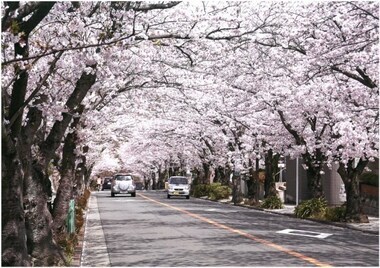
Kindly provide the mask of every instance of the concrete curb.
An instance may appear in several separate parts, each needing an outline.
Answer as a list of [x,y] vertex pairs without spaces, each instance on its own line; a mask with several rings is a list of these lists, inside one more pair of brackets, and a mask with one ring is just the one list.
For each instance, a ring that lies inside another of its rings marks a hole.
[[81,260],[83,248],[84,238],[84,234],[85,224],[84,224],[78,234],[78,243],[75,248],[74,253],[73,259],[71,263],[70,267],[80,267],[81,265]]
[[[87,203],[86,209],[84,212],[84,223],[81,228],[77,235],[78,239],[78,243],[75,248],[74,251],[74,255],[70,265],[70,267],[79,267],[81,266],[81,262],[83,250],[84,238],[86,225],[87,221],[88,209],[89,204],[88,205]],[[91,196],[90,195],[88,202],[89,203]]]

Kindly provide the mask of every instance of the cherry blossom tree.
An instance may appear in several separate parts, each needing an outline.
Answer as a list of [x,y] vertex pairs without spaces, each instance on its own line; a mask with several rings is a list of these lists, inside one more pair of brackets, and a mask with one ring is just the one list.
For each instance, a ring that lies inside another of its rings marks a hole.
[[[206,182],[210,179],[212,169],[232,171],[235,163],[250,168],[253,160],[267,157],[267,193],[273,191],[274,169],[268,169],[278,155],[302,156],[308,167],[308,176],[316,196],[323,196],[320,175],[323,165],[337,161],[347,192],[347,220],[359,221],[358,177],[368,162],[378,155],[378,3],[372,2],[328,2],[324,3],[240,2],[78,2],[2,2],[2,113],[3,169],[2,178],[3,223],[3,265],[60,265],[60,250],[54,240],[63,227],[63,216],[79,176],[92,172],[130,170],[147,177],[156,171],[160,174],[158,184],[175,163],[180,169],[201,169]],[[52,163],[61,163],[61,182],[57,199],[52,209],[46,206],[50,194],[49,167]]]
[[[286,131],[293,136],[294,142],[290,149],[285,150],[292,155],[302,155],[308,167],[307,173],[317,197],[323,195],[320,180],[321,169],[325,163],[339,161],[341,166],[340,174],[346,186],[348,199],[347,220],[358,220],[359,209],[358,186],[357,178],[368,160],[376,157],[378,150],[378,141],[369,137],[378,137],[378,105],[373,102],[377,99],[378,91],[377,83],[378,57],[376,44],[378,40],[378,19],[376,15],[377,5],[371,2],[360,6],[350,3],[328,3],[303,6],[298,4],[276,7],[270,11],[279,14],[276,24],[286,27],[274,27],[271,32],[251,40],[253,44],[249,50],[249,59],[260,49],[266,57],[261,59],[258,65],[246,63],[247,74],[235,80],[242,81],[245,90],[260,98],[274,114],[278,115]],[[351,169],[354,158],[361,158],[363,162],[355,173],[356,179],[348,179],[342,170],[346,168]],[[266,75],[267,83],[257,83]],[[355,127],[349,118],[355,118]],[[261,93],[254,90],[260,87]],[[358,117],[363,126],[359,126]],[[239,61],[240,66],[246,61]],[[358,116],[359,112],[364,117]],[[353,130],[358,135],[353,135]],[[257,45],[264,47],[259,49]]]

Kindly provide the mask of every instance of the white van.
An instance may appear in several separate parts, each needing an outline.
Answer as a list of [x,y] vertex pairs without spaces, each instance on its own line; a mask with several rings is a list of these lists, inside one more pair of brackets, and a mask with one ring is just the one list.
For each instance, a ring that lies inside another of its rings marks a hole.
[[171,176],[168,181],[167,197],[169,200],[171,196],[185,196],[187,200],[188,199],[190,198],[190,185],[187,178],[183,176]]

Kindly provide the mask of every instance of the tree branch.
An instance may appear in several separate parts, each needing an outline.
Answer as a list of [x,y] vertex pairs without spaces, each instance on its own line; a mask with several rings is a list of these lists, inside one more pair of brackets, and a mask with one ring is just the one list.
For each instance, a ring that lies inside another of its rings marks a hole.
[[[68,112],[62,113],[63,117],[62,121],[56,121],[53,126],[48,136],[41,146],[41,150],[45,159],[45,161],[49,162],[54,154],[56,149],[59,147],[62,138],[65,132],[71,121],[76,108],[82,101],[96,80],[96,73],[89,73],[83,72],[81,76],[77,82],[74,90],[68,99],[65,105],[67,108]],[[95,66],[88,66],[94,68],[95,70]]]
[[192,68],[193,64],[193,61],[190,54],[186,52],[179,46],[175,46],[175,48],[176,48],[190,60],[190,65]]
[[303,138],[299,135],[297,131],[293,129],[291,125],[287,123],[283,112],[279,110],[277,110],[277,111],[280,116],[281,121],[286,129],[287,129],[290,134],[295,138],[297,146],[298,145],[305,145],[306,143]]
[[10,126],[12,126],[15,121],[21,114],[23,110],[32,100],[40,90],[44,84],[53,72],[55,68],[55,66],[60,57],[62,56],[63,52],[62,50],[51,63],[48,71],[42,79],[35,89],[30,95],[28,98],[17,111],[13,114],[11,119],[10,120]]
[[[69,47],[57,49],[55,49],[49,52],[38,55],[31,56],[19,59],[20,58],[15,58],[11,60],[3,62],[1,66],[5,66],[15,62],[24,61],[41,58],[47,56],[54,54],[58,52],[62,52],[66,51],[75,50],[87,49],[89,48],[106,46],[115,44],[122,41],[126,40],[135,35],[133,34],[122,38],[108,42],[103,43],[101,44],[97,44],[99,43],[75,47]],[[142,37],[138,36],[135,37],[135,40],[139,41],[150,40],[150,41],[160,39],[190,39],[190,37],[173,34],[163,34],[161,35],[157,35],[149,36],[146,40]]]
[[372,88],[376,88],[377,86],[365,73],[365,72],[358,67],[357,66],[356,71],[361,75],[359,76],[350,72],[345,71],[339,68],[335,65],[331,67],[332,70],[340,73],[344,75],[361,83],[367,87]]
[[172,1],[170,2],[165,2],[150,4],[145,5],[141,5],[142,3],[143,2],[138,2],[139,6],[137,7],[132,7],[131,9],[135,11],[142,11],[144,12],[157,9],[168,9],[173,7],[177,5],[182,2],[176,1]]

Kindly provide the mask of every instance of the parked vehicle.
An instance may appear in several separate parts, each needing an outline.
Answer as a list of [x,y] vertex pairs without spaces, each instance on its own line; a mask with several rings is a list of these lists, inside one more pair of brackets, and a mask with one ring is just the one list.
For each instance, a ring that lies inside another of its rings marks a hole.
[[136,188],[135,186],[136,190],[143,190],[144,188],[144,186],[142,182],[135,182]]
[[102,188],[102,190],[109,189],[111,189],[112,179],[112,177],[105,177],[103,181]]
[[169,178],[168,183],[167,197],[168,199],[172,197],[170,196],[185,196],[187,200],[188,199],[190,198],[190,186],[187,178],[182,176],[173,176]]
[[131,194],[132,198],[136,196],[136,188],[132,175],[126,174],[115,174],[112,180],[111,187],[111,196],[113,197],[117,194]]

